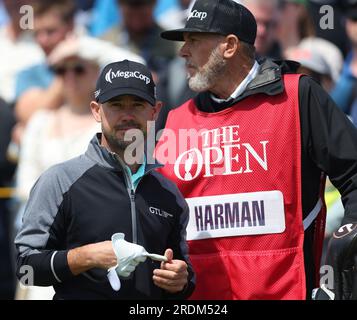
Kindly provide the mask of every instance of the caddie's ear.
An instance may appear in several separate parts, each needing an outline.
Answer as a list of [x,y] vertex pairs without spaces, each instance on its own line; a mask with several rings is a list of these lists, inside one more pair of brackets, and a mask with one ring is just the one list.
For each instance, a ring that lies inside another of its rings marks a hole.
[[239,48],[239,41],[238,37],[232,34],[228,35],[227,35],[225,39],[225,42],[223,42],[225,46],[223,54],[223,56],[225,59],[229,59],[233,57],[235,55]]
[[101,122],[100,105],[98,102],[94,101],[93,100],[90,104],[90,107],[93,115],[96,121],[100,123]]

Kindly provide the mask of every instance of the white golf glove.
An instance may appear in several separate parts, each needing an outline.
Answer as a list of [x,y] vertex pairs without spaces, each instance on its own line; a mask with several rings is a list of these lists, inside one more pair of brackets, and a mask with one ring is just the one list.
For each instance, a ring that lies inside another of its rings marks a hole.
[[115,268],[119,276],[125,277],[129,277],[129,276],[135,269],[138,264],[146,260],[146,255],[147,251],[141,246],[124,240],[125,235],[122,233],[114,233],[111,238],[112,242],[113,248],[117,258],[117,265]]
[[138,264],[145,261],[147,257],[157,261],[167,261],[167,258],[165,256],[150,254],[146,251],[144,247],[124,240],[125,235],[122,233],[114,233],[111,238],[112,242],[113,248],[117,258],[117,266],[111,267],[108,271],[108,279],[114,291],[118,291],[120,288],[120,281],[119,276],[124,277],[129,277],[130,275],[135,269]]

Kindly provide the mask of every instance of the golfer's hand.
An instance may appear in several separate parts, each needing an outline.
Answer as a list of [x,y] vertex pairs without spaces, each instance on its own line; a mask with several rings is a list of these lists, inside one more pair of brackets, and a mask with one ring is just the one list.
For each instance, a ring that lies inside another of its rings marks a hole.
[[188,274],[186,262],[181,260],[172,260],[173,256],[173,252],[170,248],[165,251],[165,255],[168,259],[168,262],[161,262],[161,269],[155,269],[153,273],[153,280],[155,285],[171,293],[174,293],[182,291],[187,283]]
[[113,249],[112,242],[110,241],[102,241],[104,242],[95,243],[72,249],[68,251],[67,258],[69,267],[73,274],[77,275],[93,268],[109,269],[110,267],[115,266],[117,262],[117,258]]
[[116,264],[116,256],[110,241],[105,241],[97,243],[91,245],[91,249],[92,255],[93,266],[98,268],[107,269],[112,266]]

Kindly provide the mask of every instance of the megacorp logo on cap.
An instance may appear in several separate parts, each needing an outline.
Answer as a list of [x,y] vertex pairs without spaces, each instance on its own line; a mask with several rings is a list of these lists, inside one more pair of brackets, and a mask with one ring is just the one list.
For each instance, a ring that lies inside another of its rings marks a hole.
[[119,70],[115,72],[111,69],[106,73],[105,78],[105,80],[110,83],[112,83],[112,80],[116,78],[122,78],[126,79],[131,78],[135,78],[143,81],[147,84],[146,85],[150,84],[151,81],[150,78],[144,75],[138,71],[123,71]]
[[190,20],[192,18],[197,18],[201,20],[201,21],[205,19],[207,17],[207,13],[205,12],[201,12],[197,10],[192,10],[194,11],[191,11],[187,20]]

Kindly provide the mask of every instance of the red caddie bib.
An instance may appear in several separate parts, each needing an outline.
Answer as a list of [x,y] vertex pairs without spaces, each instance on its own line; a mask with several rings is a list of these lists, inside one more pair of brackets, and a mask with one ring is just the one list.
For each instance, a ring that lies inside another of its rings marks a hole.
[[190,218],[187,230],[190,257],[196,276],[196,288],[191,299],[305,299],[306,294],[303,249],[304,233],[301,198],[301,145],[298,97],[299,75],[284,75],[285,93],[273,96],[259,94],[249,97],[229,108],[217,113],[207,113],[199,111],[193,100],[170,112],[164,132],[157,146],[155,154],[158,160],[166,166],[159,171],[176,183],[189,204]]

